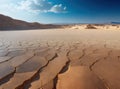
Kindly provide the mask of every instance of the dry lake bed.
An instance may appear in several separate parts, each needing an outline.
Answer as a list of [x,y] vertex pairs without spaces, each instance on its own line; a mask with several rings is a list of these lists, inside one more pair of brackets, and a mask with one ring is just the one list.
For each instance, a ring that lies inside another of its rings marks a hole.
[[89,30],[69,29],[48,29],[46,30],[32,30],[26,31],[28,30],[18,31],[0,31],[0,89],[120,89],[120,30],[99,30],[93,29]]

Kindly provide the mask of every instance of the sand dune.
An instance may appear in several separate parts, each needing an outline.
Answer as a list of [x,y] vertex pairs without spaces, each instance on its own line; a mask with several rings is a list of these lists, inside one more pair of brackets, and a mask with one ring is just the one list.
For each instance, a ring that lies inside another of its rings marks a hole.
[[105,24],[82,24],[78,25],[69,25],[64,27],[64,28],[71,29],[85,29],[83,30],[87,29],[91,29],[104,30],[120,30],[120,25],[116,24],[107,24],[109,25]]
[[[94,28],[90,26],[87,26],[91,28],[87,29],[86,30],[87,25],[83,25],[79,26],[75,26],[80,28],[78,29],[70,27],[66,27],[65,29],[57,29],[41,30],[19,31],[1,31],[0,34],[0,89],[120,89],[120,53],[120,31],[116,29],[116,26],[107,25],[103,26],[94,25],[95,28]],[[104,30],[107,29],[109,30]]]
[[108,89],[102,80],[99,79],[94,73],[89,70],[89,68],[82,66],[73,66],[75,67],[70,67],[67,72],[66,72],[62,74],[58,75],[58,78],[57,89]]

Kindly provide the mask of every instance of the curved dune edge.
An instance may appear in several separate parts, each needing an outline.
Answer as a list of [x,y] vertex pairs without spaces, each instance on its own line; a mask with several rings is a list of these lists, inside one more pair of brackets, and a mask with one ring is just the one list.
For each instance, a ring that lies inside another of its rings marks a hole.
[[58,75],[58,79],[57,88],[55,89],[108,89],[102,80],[99,79],[98,76],[97,76],[91,71],[90,71],[88,67],[82,66],[75,66],[73,67],[69,67],[69,70],[66,72],[62,74],[60,74]]

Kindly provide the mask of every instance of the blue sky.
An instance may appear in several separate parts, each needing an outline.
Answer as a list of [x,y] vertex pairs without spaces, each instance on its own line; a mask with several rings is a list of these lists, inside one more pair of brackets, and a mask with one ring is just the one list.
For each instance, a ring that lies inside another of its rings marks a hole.
[[31,22],[49,23],[105,23],[113,21],[120,22],[120,0],[1,0],[0,3],[0,14],[4,14],[10,16],[14,18],[23,20]]

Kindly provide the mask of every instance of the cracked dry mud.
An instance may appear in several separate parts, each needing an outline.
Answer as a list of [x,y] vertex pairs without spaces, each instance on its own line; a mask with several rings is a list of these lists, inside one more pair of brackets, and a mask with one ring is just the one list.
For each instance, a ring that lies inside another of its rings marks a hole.
[[1,41],[0,50],[0,89],[120,89],[120,49],[111,47],[105,42],[102,43],[104,44],[88,42],[84,43],[83,41],[75,41],[69,42],[54,40],[56,41],[43,41],[39,40],[21,41],[22,40],[18,41],[20,39],[17,39],[17,42],[13,41],[9,41],[7,40]]

